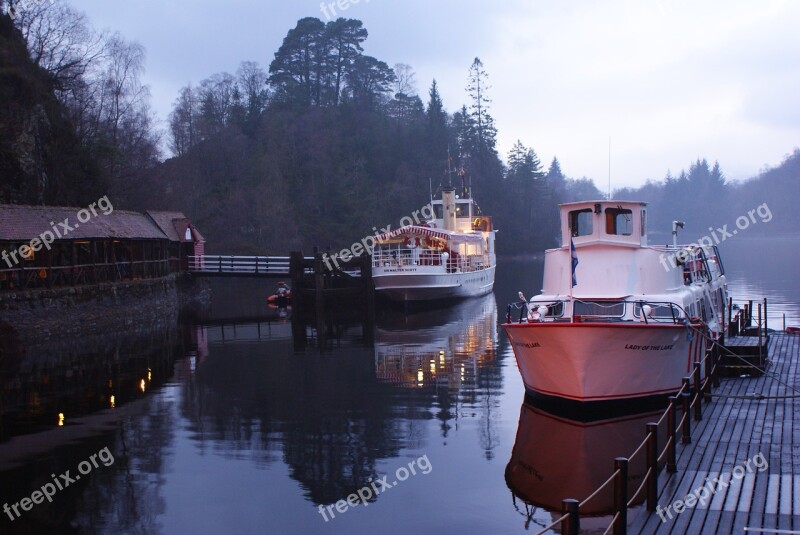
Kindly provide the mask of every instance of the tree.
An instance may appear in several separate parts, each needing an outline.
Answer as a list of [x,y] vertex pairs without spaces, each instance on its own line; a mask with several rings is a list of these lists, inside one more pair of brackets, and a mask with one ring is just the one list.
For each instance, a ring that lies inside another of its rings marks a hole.
[[484,150],[495,152],[497,131],[492,117],[489,112],[491,101],[488,97],[488,91],[491,87],[488,83],[488,76],[480,59],[476,57],[469,70],[469,79],[467,90],[471,99],[470,112],[476,129],[479,155],[482,155]]
[[225,72],[215,74],[201,82],[198,90],[199,96],[199,130],[203,139],[208,139],[222,132],[230,123],[234,115],[234,109],[240,97],[235,78],[230,74]]
[[240,65],[236,75],[236,80],[239,90],[243,96],[244,100],[244,106],[247,120],[253,120],[260,116],[260,115],[266,107],[269,99],[269,94],[267,86],[268,80],[268,76],[262,68],[256,62],[248,61],[244,61]]
[[403,63],[396,63],[393,68],[395,75],[394,93],[409,96],[415,96],[417,93],[415,74],[411,66]]
[[270,65],[269,72],[269,82],[274,87],[277,99],[286,104],[306,107],[320,104],[321,80],[326,51],[325,42],[327,37],[325,24],[317,18],[307,17],[299,20],[295,28],[289,31]]
[[366,107],[370,107],[380,102],[390,90],[396,76],[386,63],[370,56],[361,55],[355,59],[352,69],[348,77],[348,92],[352,101]]
[[447,112],[445,111],[436,80],[434,79],[429,90],[429,98],[426,110],[425,137],[425,143],[430,162],[430,167],[428,170],[429,176],[435,176],[443,169],[450,141],[450,137]]
[[160,157],[158,146],[159,138],[155,131],[152,115],[149,105],[150,90],[141,84],[140,77],[144,68],[145,55],[143,47],[137,43],[126,41],[116,34],[106,43],[106,61],[104,73],[99,81],[102,88],[102,101],[100,118],[102,129],[98,156],[114,192],[123,198],[134,185],[132,178],[154,165]]
[[97,64],[104,54],[104,36],[91,30],[85,16],[60,0],[32,2],[10,2],[10,9],[14,14],[14,24],[21,32],[26,42],[32,61],[49,75],[51,86],[63,102],[69,93],[79,90],[92,67]]
[[392,89],[393,99],[389,102],[388,109],[390,115],[405,122],[410,121],[415,118],[420,118],[424,113],[424,107],[421,100],[417,94],[415,75],[411,66],[401,63],[396,63],[393,70],[395,77]]
[[330,81],[325,88],[330,95],[324,102],[335,106],[339,105],[347,75],[351,72],[355,62],[361,55],[363,51],[361,44],[368,37],[368,33],[360,20],[340,18],[330,22],[325,27],[324,40],[321,44],[319,53],[324,58],[322,62],[327,71],[327,77]]
[[180,157],[184,155],[201,140],[197,131],[197,118],[199,114],[199,108],[198,97],[195,90],[189,85],[181,89],[179,95],[174,104],[174,108],[169,117],[170,149],[176,157]]

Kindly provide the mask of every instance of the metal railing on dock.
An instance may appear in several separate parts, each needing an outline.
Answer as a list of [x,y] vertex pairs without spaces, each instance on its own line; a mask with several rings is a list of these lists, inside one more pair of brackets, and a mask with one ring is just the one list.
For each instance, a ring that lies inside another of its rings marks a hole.
[[[243,275],[250,274],[257,275],[261,274],[266,275],[289,276],[290,268],[290,257],[274,256],[243,256],[221,255],[188,256],[188,271],[196,273],[221,274],[232,274]],[[313,260],[313,257],[305,259]]]

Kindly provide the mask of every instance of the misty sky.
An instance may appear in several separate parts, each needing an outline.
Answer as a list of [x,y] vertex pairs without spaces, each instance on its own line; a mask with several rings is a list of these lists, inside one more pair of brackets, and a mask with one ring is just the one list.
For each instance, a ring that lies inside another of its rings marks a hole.
[[[437,78],[447,111],[452,112],[469,102],[465,90],[469,65],[478,55],[490,76],[492,112],[499,130],[498,147],[503,158],[517,139],[536,150],[545,165],[556,155],[568,177],[591,176],[603,192],[607,190],[610,136],[612,187],[641,184],[648,178],[662,179],[668,170],[676,173],[700,156],[719,161],[728,179],[747,179],[766,166],[775,166],[800,143],[800,30],[800,2],[788,0],[737,1],[707,0],[505,0],[501,3],[475,0],[341,0],[346,9],[327,7],[328,15],[361,19],[369,32],[364,51],[390,64],[409,63],[416,71],[418,91],[426,103],[431,80]],[[94,27],[116,31],[147,48],[147,70],[143,81],[151,87],[153,107],[164,124],[180,87],[222,71],[234,73],[242,60],[258,61],[266,70],[285,34],[305,15],[327,20],[318,0],[265,1],[151,0],[72,0],[72,5],[87,13]]]

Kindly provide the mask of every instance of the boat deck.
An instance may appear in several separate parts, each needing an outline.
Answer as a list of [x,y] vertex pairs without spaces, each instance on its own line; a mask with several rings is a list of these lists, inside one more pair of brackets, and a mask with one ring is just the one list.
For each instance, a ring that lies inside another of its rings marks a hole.
[[[770,365],[767,375],[759,377],[721,379],[720,388],[714,390],[714,399],[704,407],[703,419],[698,422],[692,421],[692,444],[678,445],[678,472],[670,475],[663,469],[659,478],[658,503],[661,510],[699,489],[722,473],[730,484],[725,489],[720,484],[703,506],[699,504],[678,514],[671,509],[672,519],[664,513],[664,523],[657,513],[648,514],[642,507],[636,514],[632,510],[628,533],[655,534],[713,533],[717,534],[766,533],[800,533],[800,398],[785,397],[757,400],[735,397],[758,393],[767,396],[787,396],[798,395],[793,389],[800,390],[800,335],[772,333],[769,342]],[[751,462],[751,472],[745,471],[741,480],[731,476],[735,467],[744,467],[761,453],[770,465],[762,472]],[[787,388],[771,376],[792,387]]]

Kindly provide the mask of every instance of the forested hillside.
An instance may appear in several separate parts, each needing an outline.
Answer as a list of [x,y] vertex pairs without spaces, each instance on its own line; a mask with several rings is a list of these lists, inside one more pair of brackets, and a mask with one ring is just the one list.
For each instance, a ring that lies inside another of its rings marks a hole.
[[140,82],[145,58],[142,47],[115,34],[110,35],[95,31],[83,15],[62,1],[42,2],[20,2],[16,0],[0,0],[0,132],[0,170],[0,198],[3,202],[41,204],[86,204],[106,194],[124,201],[130,192],[138,188],[138,178],[159,162],[159,138],[149,106],[149,92]]
[[[303,18],[288,31],[278,51],[264,51],[258,61],[242,61],[234,73],[215,73],[180,90],[162,134],[149,108],[149,90],[139,81],[145,65],[144,49],[134,42],[93,30],[84,16],[62,1],[23,4],[0,0],[0,172],[0,202],[81,205],[108,194],[116,207],[132,209],[172,209],[184,211],[206,236],[209,253],[281,254],[314,246],[342,248],[420,208],[429,200],[429,188],[450,182],[460,188],[470,186],[485,213],[495,216],[500,254],[533,253],[556,244],[558,202],[603,197],[588,177],[575,180],[564,176],[558,159],[542,163],[534,149],[518,141],[507,155],[499,155],[496,140],[499,127],[493,118],[489,69],[477,58],[463,69],[464,101],[443,103],[436,80],[428,88],[418,88],[411,65],[390,65],[363,52],[368,33],[359,20]],[[728,184],[721,166],[698,159],[687,171],[615,195],[652,202],[650,228],[667,232],[672,219],[683,219],[694,233],[728,222],[765,201],[776,215],[769,231],[797,229],[788,217],[790,192],[798,192],[798,152],[778,167],[745,184]]]
[[[698,159],[690,165],[688,171],[681,171],[677,177],[669,174],[661,181],[648,181],[642,188],[615,190],[614,198],[646,201],[650,204],[649,215],[650,219],[649,226],[651,233],[660,233],[660,238],[670,235],[672,220],[685,221],[684,236],[687,240],[695,240],[727,224],[730,230],[736,229],[736,222],[739,217],[755,218],[766,224],[755,224],[746,226],[748,235],[781,234],[798,233],[800,226],[793,216],[795,199],[800,195],[800,150],[795,149],[778,167],[762,171],[759,176],[741,183],[727,181],[719,164],[715,162],[711,167],[705,159]],[[765,216],[748,214],[759,207]]]
[[170,143],[175,156],[152,175],[152,187],[165,186],[166,195],[149,201],[184,207],[208,233],[212,249],[259,252],[320,245],[338,249],[417,210],[429,201],[430,189],[450,182],[459,188],[470,187],[485,212],[494,216],[497,227],[504,229],[498,240],[501,252],[532,252],[553,244],[557,225],[555,204],[575,193],[595,197],[600,195],[589,180],[573,181],[563,176],[557,159],[545,170],[534,151],[517,142],[505,166],[496,148],[497,129],[491,110],[489,75],[479,58],[464,68],[465,102],[449,114],[435,82],[420,97],[412,67],[400,63],[391,68],[383,61],[364,54],[362,45],[368,35],[359,20],[341,19],[326,23],[314,18],[304,18],[288,33],[266,72],[253,62],[243,62],[235,75],[222,72],[181,90],[170,118]]

